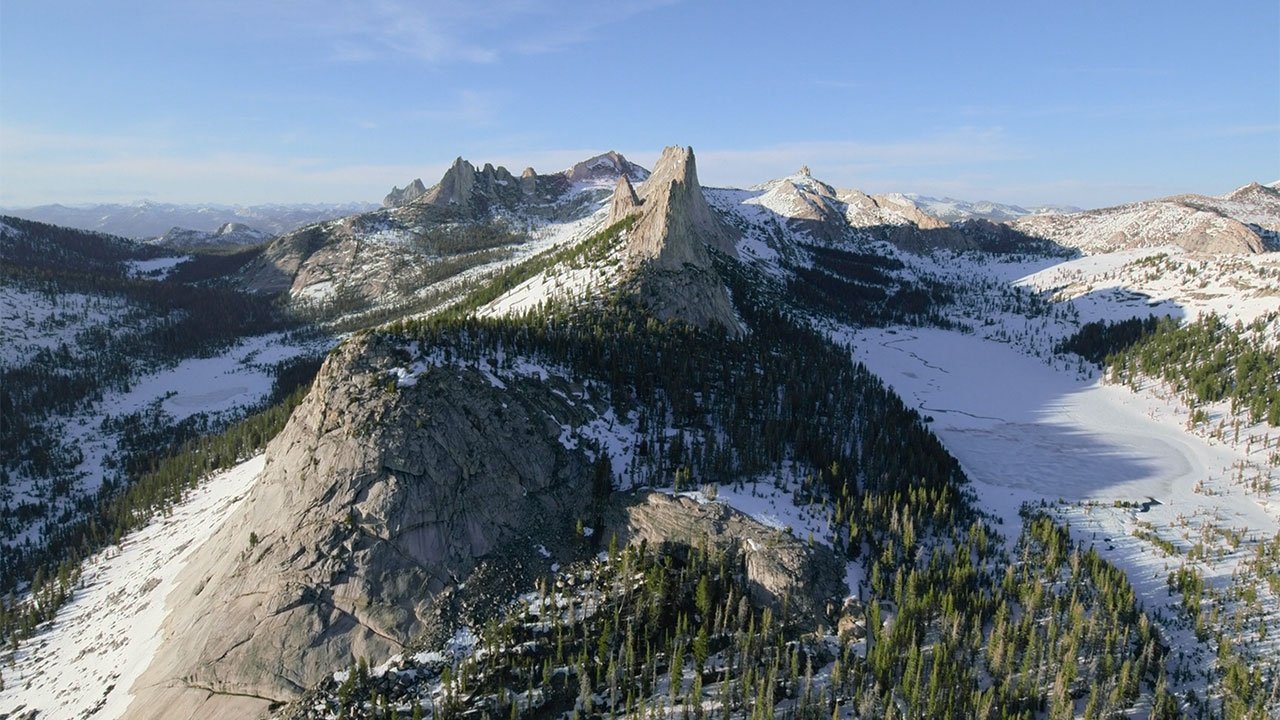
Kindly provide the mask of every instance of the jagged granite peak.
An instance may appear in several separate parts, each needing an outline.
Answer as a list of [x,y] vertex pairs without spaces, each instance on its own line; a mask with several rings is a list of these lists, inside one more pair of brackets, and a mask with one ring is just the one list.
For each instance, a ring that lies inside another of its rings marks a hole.
[[476,179],[476,168],[459,155],[445,173],[439,183],[426,192],[423,198],[426,203],[438,205],[467,205],[471,198]]
[[[732,334],[739,334],[742,329],[726,290],[714,268],[708,246],[736,258],[736,236],[709,206],[697,178],[695,157],[692,148],[666,147],[636,199],[642,201],[638,217],[627,236],[625,247],[626,261],[635,273],[637,296],[659,319],[678,318],[700,326],[721,325]],[[611,223],[621,219],[612,217],[612,209],[624,210],[631,201],[626,195],[626,186],[620,184],[615,190],[615,202],[611,204]]]
[[699,254],[705,244],[736,258],[735,239],[732,232],[714,212],[706,201],[697,177],[696,160],[692,148],[671,146],[665,148],[648,179],[642,184],[639,195],[644,207],[641,217],[629,239],[628,248],[633,255],[657,259],[666,266],[677,267],[684,263],[704,264]]
[[611,225],[639,211],[643,201],[638,196],[630,180],[626,175],[621,175],[618,180],[610,202],[610,209],[606,225]]
[[584,452],[562,445],[560,422],[582,424],[592,412],[584,403],[567,400],[576,388],[558,377],[497,387],[476,368],[447,363],[434,366],[397,387],[394,370],[411,362],[402,344],[383,335],[362,335],[336,349],[325,362],[309,394],[268,447],[263,473],[236,512],[190,557],[168,602],[170,609],[159,651],[135,686],[127,718],[256,717],[275,703],[288,701],[358,657],[385,658],[424,633],[453,631],[452,619],[477,603],[501,602],[504,594],[533,584],[537,544],[573,538],[573,524],[590,502],[590,463]]
[[403,189],[394,186],[389,194],[385,196],[382,203],[383,207],[400,207],[416,200],[426,194],[426,188],[420,178],[416,178]]

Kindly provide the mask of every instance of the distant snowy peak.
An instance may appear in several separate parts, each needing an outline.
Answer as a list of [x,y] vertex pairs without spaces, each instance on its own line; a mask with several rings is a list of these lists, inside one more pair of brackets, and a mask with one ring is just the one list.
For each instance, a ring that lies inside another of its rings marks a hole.
[[893,197],[902,202],[907,202],[935,217],[948,222],[958,222],[975,219],[980,219],[998,222],[1009,222],[1025,216],[1032,215],[1079,212],[1081,208],[1065,205],[1046,205],[1027,208],[1017,205],[983,201],[972,202],[946,197],[938,198],[912,193],[890,193],[886,197]]
[[268,204],[249,206],[236,206],[162,203],[144,200],[127,204],[98,204],[75,206],[53,204],[5,211],[9,214],[31,220],[136,239],[156,238],[175,228],[187,228],[207,233],[215,233],[227,223],[245,224],[272,235],[282,234],[303,226],[370,210],[377,206],[370,203],[308,204]]
[[609,151],[578,163],[562,173],[572,182],[601,182],[611,185],[617,182],[620,177],[625,176],[633,183],[643,182],[650,176],[650,172],[644,168],[627,160],[622,154],[615,151]]
[[178,227],[173,227],[162,236],[149,240],[150,244],[173,248],[188,248],[222,246],[244,246],[255,245],[265,242],[273,237],[270,233],[263,232],[242,223],[227,222],[213,232],[208,232]]

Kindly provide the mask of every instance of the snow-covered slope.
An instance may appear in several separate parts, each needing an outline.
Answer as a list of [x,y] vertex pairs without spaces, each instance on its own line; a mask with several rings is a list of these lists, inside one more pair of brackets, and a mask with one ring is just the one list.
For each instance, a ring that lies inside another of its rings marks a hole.
[[[1001,517],[1011,533],[1018,527],[1021,503],[1048,504],[1072,528],[1073,536],[1125,570],[1144,604],[1155,612],[1164,638],[1172,644],[1180,687],[1202,693],[1216,673],[1214,632],[1224,632],[1245,656],[1274,672],[1280,633],[1280,599],[1252,558],[1280,529],[1280,428],[1246,422],[1225,402],[1209,406],[1206,422],[1190,423],[1191,411],[1172,390],[1152,379],[1133,386],[1112,384],[1076,356],[1055,353],[1055,345],[1086,322],[1163,315],[1190,319],[1213,311],[1232,324],[1280,312],[1280,255],[1195,254],[1175,246],[1092,255],[1080,258],[1006,261],[976,253],[902,256],[912,271],[969,286],[973,292],[960,294],[951,316],[964,319],[969,329],[906,328],[860,329],[832,327],[830,332],[922,414],[971,479],[983,506]],[[1169,593],[1168,574],[1182,567],[1192,568],[1208,582],[1205,605],[1223,618],[1239,616],[1246,630],[1236,631],[1227,623],[1193,633],[1179,593]],[[1034,292],[1050,302],[1026,305],[1023,311],[990,300],[1000,287]],[[1272,323],[1265,342],[1280,349],[1280,334]]]
[[1184,195],[1077,213],[1028,216],[1014,221],[1011,226],[1022,232],[1089,253],[1102,253],[1120,250],[1175,245],[1193,251],[1237,253],[1257,253],[1276,248],[1276,232],[1280,227],[1280,192],[1255,183],[1222,197]]
[[209,232],[178,227],[173,227],[162,235],[147,241],[153,244],[175,249],[182,249],[212,246],[230,246],[255,245],[269,240],[272,235],[241,223],[229,223],[223,225],[213,232]]
[[912,193],[891,193],[886,196],[912,204],[931,215],[947,222],[956,222],[973,219],[981,219],[999,222],[1009,222],[1028,215],[1080,212],[1082,208],[1066,205],[1046,205],[1027,208],[1015,205],[984,201],[971,202],[947,197],[938,198]]
[[132,699],[134,682],[149,664],[160,642],[162,627],[171,605],[170,595],[177,587],[176,579],[193,550],[201,545],[240,503],[262,470],[264,459],[260,455],[210,479],[169,514],[86,561],[75,599],[60,611],[57,619],[14,653],[5,652],[4,683],[0,695],[0,717],[26,717],[34,711],[42,718],[118,718]]

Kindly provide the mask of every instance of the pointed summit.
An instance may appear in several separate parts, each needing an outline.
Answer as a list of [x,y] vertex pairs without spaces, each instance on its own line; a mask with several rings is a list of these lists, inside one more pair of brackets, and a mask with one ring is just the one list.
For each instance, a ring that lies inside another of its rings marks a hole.
[[571,183],[590,181],[606,180],[619,176],[626,176],[636,182],[642,181],[648,176],[648,172],[641,167],[629,161],[620,153],[611,150],[607,152],[587,159],[576,164],[565,173]]
[[692,149],[673,146],[665,149],[641,191],[645,207],[642,216],[633,233],[629,248],[634,254],[657,259],[672,267],[678,267],[685,262],[705,264],[701,259],[702,245],[709,245],[736,258],[735,244],[731,232],[707,204],[697,177],[696,160]]
[[475,185],[476,173],[475,167],[459,156],[445,173],[440,182],[425,194],[424,198],[427,203],[435,205],[468,205]]
[[536,192],[537,184],[537,174],[532,166],[525,168],[520,177],[519,183],[522,193],[526,196],[531,196]]
[[611,199],[609,216],[606,225],[611,225],[633,214],[639,210],[642,203],[628,177],[624,174],[620,176]]
[[[736,258],[735,239],[732,232],[712,210],[706,201],[697,178],[695,157],[691,148],[669,147],[664,150],[651,175],[641,188],[639,218],[628,234],[626,248],[629,264],[637,270],[637,295],[659,319],[678,318],[699,326],[720,325],[736,336],[742,330],[725,287],[713,265],[707,245]],[[629,184],[620,181],[615,193],[610,217],[632,201],[625,191]],[[636,213],[634,207],[621,217]]]

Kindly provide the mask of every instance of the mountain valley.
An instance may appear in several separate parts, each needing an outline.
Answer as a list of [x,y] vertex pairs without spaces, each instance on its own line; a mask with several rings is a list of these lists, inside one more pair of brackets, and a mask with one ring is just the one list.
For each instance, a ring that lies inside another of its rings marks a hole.
[[610,151],[550,174],[456,161],[433,187],[415,179],[382,202],[302,223],[170,232],[157,244],[8,217],[0,218],[1,408],[3,412],[0,717],[546,718],[625,717],[1275,717],[1280,704],[1280,189],[1254,183],[1222,197],[1186,195],[1076,213],[837,189],[802,170],[747,189],[702,186],[692,148],[667,147],[650,170]]

